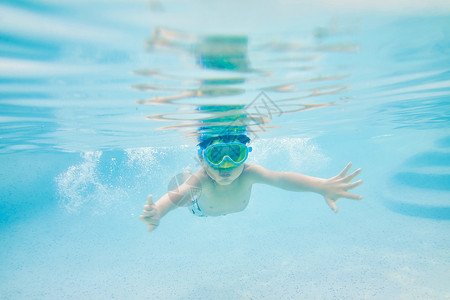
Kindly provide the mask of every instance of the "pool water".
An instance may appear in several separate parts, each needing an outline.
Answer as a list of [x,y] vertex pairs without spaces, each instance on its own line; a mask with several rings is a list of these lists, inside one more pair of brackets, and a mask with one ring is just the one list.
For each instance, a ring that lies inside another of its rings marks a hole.
[[[150,1],[23,1],[3,1],[0,8],[0,299],[342,299],[450,299],[449,277],[450,121],[450,6],[444,2],[352,3],[277,1],[256,2]],[[350,160],[355,168],[362,168],[364,184],[353,191],[365,198],[361,201],[340,199],[338,215],[332,212],[320,195],[279,190],[266,186],[254,186],[249,206],[242,212],[219,217],[198,218],[182,207],[169,213],[154,232],[148,233],[139,216],[150,192],[157,199],[169,191],[178,174],[200,168],[196,147],[198,135],[206,136],[219,132],[246,132],[252,139],[248,161],[274,170],[297,172],[324,178],[336,176]]]

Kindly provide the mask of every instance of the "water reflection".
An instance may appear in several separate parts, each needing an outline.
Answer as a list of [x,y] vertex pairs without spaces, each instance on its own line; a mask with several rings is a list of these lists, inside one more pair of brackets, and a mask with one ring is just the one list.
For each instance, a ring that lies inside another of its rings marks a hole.
[[323,35],[315,36],[319,41],[317,46],[306,46],[297,40],[278,40],[256,39],[251,44],[249,36],[237,35],[200,35],[157,27],[146,45],[151,56],[155,58],[160,57],[168,58],[172,61],[161,68],[136,69],[135,74],[143,76],[148,82],[134,85],[134,89],[144,92],[151,97],[136,101],[141,104],[177,106],[177,112],[153,114],[146,118],[156,121],[167,121],[173,124],[157,128],[161,130],[178,129],[190,136],[228,134],[257,133],[277,126],[269,126],[274,116],[290,113],[297,113],[307,110],[339,104],[344,98],[341,94],[348,90],[344,82],[350,74],[322,74],[312,70],[320,70],[321,57],[324,51],[354,51],[357,47],[350,45],[323,45]]

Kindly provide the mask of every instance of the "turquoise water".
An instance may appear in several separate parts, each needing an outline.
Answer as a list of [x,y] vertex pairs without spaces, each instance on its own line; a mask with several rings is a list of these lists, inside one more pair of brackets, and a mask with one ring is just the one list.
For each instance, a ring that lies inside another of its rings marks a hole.
[[[450,7],[444,3],[361,3],[253,2],[236,3],[160,1],[5,1],[0,8],[0,299],[275,299],[449,299],[449,183]],[[139,217],[149,192],[156,198],[167,192],[171,179],[188,167],[196,171],[196,135],[220,128],[241,130],[244,126],[253,139],[249,161],[276,170],[298,172],[325,178],[336,175],[349,161],[363,169],[364,184],[354,192],[364,196],[364,201],[338,200],[339,214],[333,214],[320,196],[308,193],[294,193],[256,185],[249,206],[243,212],[215,218],[196,218],[186,209],[177,209],[165,217],[157,230],[149,234]]]

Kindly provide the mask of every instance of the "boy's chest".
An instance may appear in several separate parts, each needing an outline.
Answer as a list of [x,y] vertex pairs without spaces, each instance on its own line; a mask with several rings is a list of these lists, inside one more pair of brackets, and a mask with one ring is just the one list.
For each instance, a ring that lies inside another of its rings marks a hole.
[[241,184],[232,184],[229,186],[220,186],[218,187],[214,184],[209,184],[202,186],[202,192],[200,197],[198,200],[198,204],[203,213],[212,216],[217,216],[241,211],[247,207],[251,193],[251,186],[244,186]]

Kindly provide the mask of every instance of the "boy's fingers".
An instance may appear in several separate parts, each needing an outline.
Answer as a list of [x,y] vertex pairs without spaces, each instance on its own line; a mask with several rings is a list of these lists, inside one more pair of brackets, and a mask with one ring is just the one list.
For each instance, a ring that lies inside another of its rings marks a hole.
[[338,176],[339,177],[344,177],[346,175],[350,168],[351,168],[352,164],[350,161],[345,168],[343,170]]
[[362,196],[353,194],[348,192],[343,192],[342,191],[341,196],[348,199],[357,200],[362,200]]
[[148,221],[152,219],[151,218],[147,216],[142,215],[138,217],[143,221],[147,223],[150,222]]
[[147,223],[147,224],[157,226],[159,225],[159,220],[149,217],[144,216],[140,216],[140,219]]
[[338,212],[338,209],[336,205],[335,201],[331,200],[331,199],[327,197],[325,198],[328,204],[332,210],[336,213]]
[[148,205],[150,204],[146,204],[145,206],[144,204],[144,209],[147,210],[154,210],[155,208],[154,204]]
[[154,230],[159,224],[159,217],[156,218],[154,217],[158,215],[158,211],[155,207],[152,199],[152,195],[148,195],[147,202],[144,206],[144,210],[140,218],[142,220],[148,224],[148,231],[150,232]]
[[351,174],[346,177],[345,180],[348,182],[352,180],[362,172],[362,169],[360,168],[358,169]]
[[158,213],[157,212],[156,210],[144,210],[142,214],[143,216],[148,217],[154,216]]
[[350,190],[355,188],[361,185],[363,182],[362,180],[358,180],[358,181],[348,184],[346,188],[344,189],[346,190]]
[[152,219],[150,217],[141,215],[141,216],[138,217],[143,221],[147,223],[150,223],[148,222]]
[[148,232],[150,232],[154,230],[154,228],[155,230],[157,226],[150,224],[148,226]]
[[152,197],[152,195],[149,195],[148,197],[147,204],[149,205],[153,204]]

